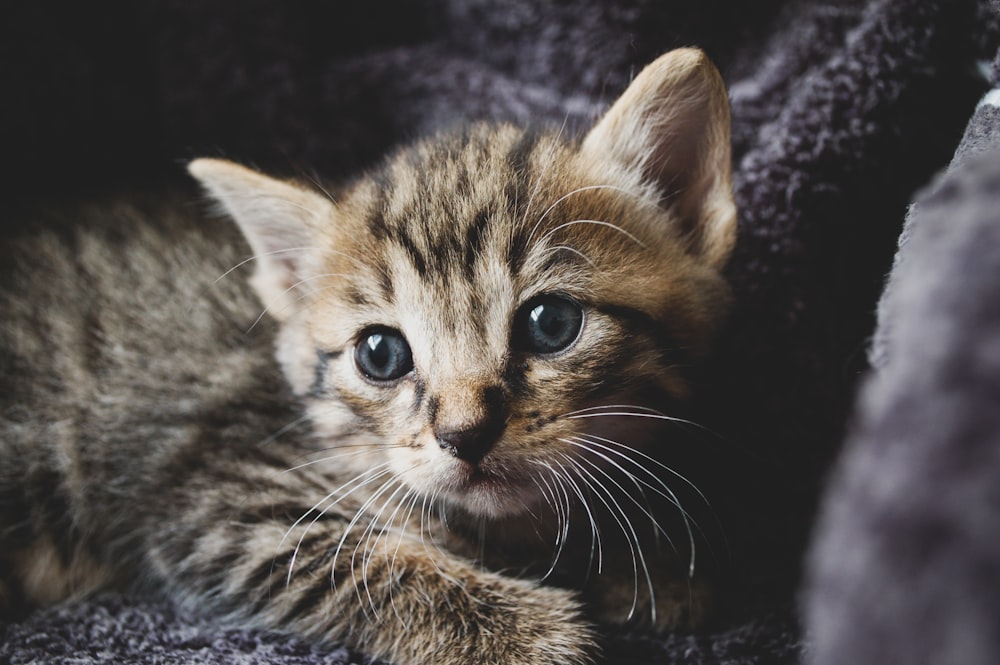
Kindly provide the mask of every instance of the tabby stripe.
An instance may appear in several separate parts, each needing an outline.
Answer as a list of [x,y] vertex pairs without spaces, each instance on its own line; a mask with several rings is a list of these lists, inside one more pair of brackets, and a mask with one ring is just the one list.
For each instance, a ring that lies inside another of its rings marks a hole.
[[385,241],[390,235],[390,230],[385,215],[388,205],[388,194],[391,190],[392,183],[389,177],[384,173],[377,171],[371,175],[376,184],[375,191],[378,197],[374,203],[368,215],[368,228],[377,240]]
[[529,363],[515,359],[508,363],[505,368],[503,376],[504,384],[509,392],[513,396],[512,400],[523,400],[532,401],[534,396],[534,392],[527,380],[526,373],[529,367]]
[[379,264],[378,275],[378,284],[382,297],[386,302],[390,303],[394,302],[394,286],[392,280],[392,273],[389,265],[383,262]]
[[662,323],[657,322],[652,316],[640,310],[626,306],[610,304],[596,306],[598,311],[614,318],[625,325],[632,333],[641,332],[651,336],[663,354],[665,363],[683,368],[692,366],[693,362],[687,353],[665,327]]
[[532,127],[524,131],[518,140],[506,154],[505,160],[512,174],[512,178],[507,187],[507,202],[509,211],[513,216],[520,212],[520,200],[522,196],[526,196],[531,186],[530,177],[531,171],[530,167],[531,157],[541,137],[541,133]]
[[[245,580],[245,585],[249,591],[257,589],[269,582],[274,575],[278,574],[282,577],[287,576],[289,565],[297,550],[300,552],[307,551],[320,542],[329,538],[329,533],[313,533],[305,536],[300,544],[289,549],[280,555],[263,561],[255,568]],[[285,588],[282,584],[276,591],[279,593]]]
[[318,349],[316,351],[317,360],[314,369],[314,378],[313,383],[307,393],[309,397],[318,398],[328,397],[328,392],[326,388],[326,379],[328,372],[330,362],[339,358],[343,350],[333,351],[326,351]]
[[[334,590],[334,586],[338,581],[351,580],[345,574],[339,574],[347,571],[335,571],[332,576],[320,575],[314,579],[309,587],[300,593],[298,600],[283,616],[282,621],[288,621],[304,615],[313,613],[322,602],[330,597]],[[334,548],[321,553],[310,561],[307,565],[310,570],[317,570],[331,562],[336,551]]]
[[482,208],[478,213],[466,231],[463,268],[465,272],[467,279],[471,280],[474,273],[474,265],[481,252],[486,230],[492,218],[491,211],[489,208]]
[[426,392],[426,386],[424,381],[414,371],[414,400],[412,408],[414,415],[418,415],[422,406]]
[[427,260],[420,249],[416,245],[411,237],[402,229],[397,229],[393,235],[393,239],[408,255],[420,278],[426,278],[428,274],[428,264]]
[[[506,155],[506,161],[511,171],[512,176],[506,187],[506,199],[509,215],[516,220],[531,213],[529,210],[521,210],[521,196],[528,197],[532,188],[530,176],[530,159],[540,139],[540,134],[534,130],[526,130]],[[534,222],[529,217],[527,225],[517,224],[512,234],[507,250],[506,260],[508,269],[512,275],[518,275],[523,268],[528,252],[528,240],[529,230]]]
[[437,415],[440,405],[440,398],[436,395],[432,395],[428,400],[428,406],[427,421],[432,424],[436,424]]
[[237,545],[233,545],[222,553],[214,556],[210,560],[201,571],[198,583],[202,588],[209,590],[222,587],[227,578],[230,576],[232,567],[242,556],[243,552]]
[[[300,501],[281,504],[273,504],[269,503],[258,507],[243,510],[237,519],[238,523],[245,526],[278,520],[287,520],[293,522],[299,518],[305,511]],[[346,521],[345,517],[337,512],[328,511],[319,517],[311,516],[308,521]],[[230,511],[226,510],[220,518],[232,519]]]

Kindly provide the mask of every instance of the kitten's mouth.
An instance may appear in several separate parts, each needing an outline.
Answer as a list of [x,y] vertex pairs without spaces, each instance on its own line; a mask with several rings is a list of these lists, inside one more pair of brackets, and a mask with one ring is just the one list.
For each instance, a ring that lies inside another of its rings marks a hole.
[[525,512],[528,508],[534,495],[533,486],[524,479],[506,474],[502,474],[480,464],[475,465],[463,464],[451,471],[445,483],[447,488],[444,494],[450,502],[461,506],[470,513],[494,517],[506,517]]
[[506,480],[494,473],[484,469],[479,465],[462,464],[459,468],[452,471],[452,485],[457,492],[480,491],[498,491]]

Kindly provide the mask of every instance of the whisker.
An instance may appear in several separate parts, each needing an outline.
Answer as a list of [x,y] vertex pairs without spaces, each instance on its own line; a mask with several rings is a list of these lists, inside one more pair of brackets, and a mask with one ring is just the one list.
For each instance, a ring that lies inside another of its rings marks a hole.
[[615,191],[625,194],[653,206],[657,204],[636,193],[621,187],[612,185],[591,185],[589,186],[579,187],[560,197],[545,210],[532,229],[528,237],[528,243],[529,245],[536,232],[544,220],[558,204],[575,195],[583,192],[603,189]]
[[590,258],[580,251],[567,245],[555,245],[546,248],[542,252],[547,254],[556,251],[563,250],[577,255],[587,262],[591,267],[596,268],[596,264]]
[[295,466],[284,469],[281,473],[289,473],[317,464],[325,462],[332,461],[349,457],[355,457],[363,455],[379,453],[383,450],[377,446],[362,450],[355,450],[334,455],[329,455],[324,457],[299,464]]
[[[693,576],[695,552],[695,543],[688,513],[682,508],[676,495],[664,484],[665,493],[656,487],[636,476],[611,458],[593,449],[587,441],[579,439],[571,440],[565,440],[565,442],[580,448],[600,458],[627,476],[630,481],[635,484],[641,494],[646,497],[642,487],[644,486],[658,493],[672,503],[682,514],[689,539],[691,550],[690,572]],[[648,506],[644,506],[602,468],[584,457],[580,459],[587,463],[607,478],[620,489],[625,496],[629,498],[650,521],[654,528],[654,532],[661,534],[665,537],[673,550],[678,551],[670,535],[660,524],[651,512]]]
[[280,249],[253,255],[239,262],[227,270],[214,280],[216,284],[224,279],[233,272],[250,262],[280,254],[298,252],[315,251],[314,247],[294,247]]
[[[568,533],[569,517],[563,511],[564,504],[557,499],[558,494],[543,475],[532,476],[532,479],[557,519],[557,528],[552,561],[548,570],[540,579],[544,581],[550,577],[556,569],[559,558],[563,550]],[[535,461],[537,465],[547,470],[554,476],[556,472],[546,463]]]
[[264,447],[276,441],[285,434],[293,430],[301,424],[309,420],[310,416],[306,414],[293,420],[259,441],[256,445],[258,447]]
[[[337,561],[350,533],[362,518],[368,516],[368,512],[372,505],[388,490],[402,481],[393,473],[358,509],[341,536],[333,556],[331,566],[331,585],[335,584],[336,565]],[[361,590],[357,582],[357,572],[355,566],[355,557],[358,549],[356,547],[351,558],[350,564],[351,578],[360,604],[364,605],[364,600],[361,595]],[[373,612],[376,618],[380,618],[377,611],[373,606]],[[359,547],[364,538],[364,531],[359,539]]]
[[601,410],[614,409],[632,409],[636,411],[657,414],[657,415],[666,416],[662,411],[647,406],[627,404],[611,404],[607,405],[601,405],[588,407],[564,413],[559,417],[564,417]]
[[255,320],[247,330],[246,333],[249,334],[260,322],[273,306],[277,299],[285,295],[303,285],[316,279],[335,277],[351,277],[351,275],[344,273],[323,273],[299,280],[282,291],[282,293],[266,305]]
[[[397,619],[408,630],[410,625],[400,614],[396,605],[393,591],[395,584],[391,581],[395,579],[395,566],[398,554],[415,506],[419,498],[419,494],[413,490],[409,490],[400,503],[400,505],[408,504],[406,514],[403,518],[396,545],[391,561],[387,561],[388,576],[390,581],[389,588],[389,593],[390,605]],[[395,519],[394,516],[389,519]]]
[[[365,529],[362,533],[352,555],[352,569],[358,551],[364,542],[364,546],[361,556],[362,582],[364,589],[373,613],[377,618],[379,614],[370,590],[368,572],[371,562],[379,543],[383,539],[391,525],[391,517],[388,525],[380,525],[379,523],[385,511],[399,493],[408,491],[407,485],[400,481],[398,486],[382,504],[375,514],[371,516]],[[378,535],[374,534],[378,529]]]
[[646,418],[687,425],[698,429],[712,435],[720,440],[724,440],[724,437],[710,429],[693,421],[673,416],[669,416],[661,413],[640,412],[618,411],[611,412],[589,413],[577,413],[574,415],[563,416],[569,419],[575,419],[601,417],[633,417]]
[[428,531],[426,527],[432,516],[431,511],[441,490],[437,489],[429,496],[425,495],[422,503],[420,520],[421,528],[421,540],[424,551],[433,566],[440,577],[460,588],[464,588],[465,585],[459,580],[450,575],[441,569],[437,563],[437,559],[430,551],[427,544],[426,534],[437,552],[442,557],[447,556],[441,551],[440,547],[434,539],[433,534]]
[[625,449],[628,454],[618,451],[613,451],[631,461],[645,470],[652,477],[659,479],[657,475],[646,469],[630,458],[629,455],[636,455],[654,464],[662,470],[679,479],[694,491],[711,510],[711,504],[707,498],[697,486],[697,485],[682,474],[664,463],[636,448],[620,442],[596,435],[588,434],[587,437],[613,446],[618,446]]
[[607,487],[576,460],[564,456],[577,471],[581,478],[585,475],[587,482],[595,491],[595,495],[608,510],[612,517],[618,524],[626,538],[633,559],[634,587],[633,601],[627,619],[631,620],[638,607],[639,567],[642,567],[650,595],[655,624],[655,593],[650,573],[635,529],[624,510]]
[[559,231],[565,228],[580,224],[590,224],[610,228],[624,235],[643,249],[647,249],[647,246],[638,238],[633,234],[616,224],[607,221],[586,219],[579,219],[562,223],[551,229],[541,238],[539,242],[544,241]]
[[[301,545],[309,530],[328,510],[358,489],[389,473],[388,463],[383,463],[353,477],[328,494],[315,504],[301,516],[288,528],[276,547],[277,550],[282,546],[294,529],[300,525],[314,511],[318,513],[306,528],[300,537],[294,549],[288,565],[288,573],[286,579],[286,586],[290,585],[295,563]],[[320,510],[320,506],[334,497],[337,497],[333,502]],[[350,485],[356,485],[348,491],[344,492]]]
[[[583,491],[567,468],[562,463],[554,462],[563,473],[554,477],[566,482],[578,497],[587,515],[591,528],[592,537],[591,544],[591,557],[588,566],[588,572],[593,566],[594,551],[596,548],[597,562],[597,573],[601,574],[603,570],[603,549],[599,524]],[[574,467],[573,461],[565,456],[561,456]],[[579,478],[586,485],[585,479]]]
[[338,205],[337,201],[324,185],[323,185],[318,177],[303,170],[299,169],[299,172],[302,177],[306,179],[317,189],[326,196],[329,201],[335,206]]

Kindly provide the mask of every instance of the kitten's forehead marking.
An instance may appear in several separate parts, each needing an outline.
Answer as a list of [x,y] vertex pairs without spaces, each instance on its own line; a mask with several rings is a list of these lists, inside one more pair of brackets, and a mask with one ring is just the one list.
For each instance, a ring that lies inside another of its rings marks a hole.
[[462,134],[419,144],[400,153],[369,181],[357,209],[359,227],[349,235],[373,267],[351,291],[354,296],[365,291],[373,306],[365,310],[385,317],[368,323],[399,327],[411,344],[418,364],[432,364],[436,372],[461,371],[470,374],[500,372],[509,352],[510,327],[517,308],[539,293],[560,291],[587,301],[591,284],[601,281],[601,273],[621,274],[622,253],[614,247],[629,245],[630,253],[644,249],[646,233],[632,212],[648,216],[651,205],[630,182],[612,169],[592,173],[573,147],[554,137],[516,129],[474,126]]
[[537,177],[529,171],[532,154],[539,142],[538,134],[510,129],[499,132],[476,128],[455,139],[421,145],[394,159],[376,180],[378,187],[369,191],[367,210],[367,229],[379,249],[368,253],[380,277],[380,294],[395,320],[386,322],[400,327],[409,338],[416,357],[435,358],[435,367],[460,366],[467,372],[499,372],[507,352],[510,321],[528,281],[516,279],[525,267],[526,239],[523,207],[537,187]]

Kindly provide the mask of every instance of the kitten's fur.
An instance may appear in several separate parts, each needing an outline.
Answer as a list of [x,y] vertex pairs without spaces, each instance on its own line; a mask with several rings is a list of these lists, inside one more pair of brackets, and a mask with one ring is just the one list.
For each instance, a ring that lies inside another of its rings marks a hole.
[[[664,629],[693,622],[704,614],[707,594],[670,546],[653,542],[660,513],[679,514],[670,487],[683,482],[666,471],[677,432],[669,410],[689,392],[686,366],[704,354],[723,318],[729,295],[719,273],[735,240],[735,213],[731,196],[728,105],[719,74],[700,51],[682,48],[651,64],[581,143],[508,127],[480,126],[418,143],[332,197],[310,185],[279,181],[221,160],[196,160],[189,169],[240,228],[254,253],[252,292],[242,277],[245,248],[228,222],[200,220],[183,206],[137,201],[77,211],[78,220],[47,220],[3,249],[0,334],[0,455],[0,579],[9,605],[52,602],[105,585],[143,583],[166,589],[179,601],[245,622],[342,642],[397,663],[584,663],[597,652],[591,621],[640,621]],[[403,351],[385,356],[388,340],[406,339],[413,363]],[[552,567],[551,578],[577,591],[542,585],[537,579]],[[531,312],[559,314],[532,324]]]

